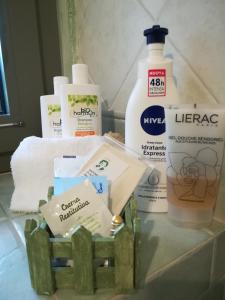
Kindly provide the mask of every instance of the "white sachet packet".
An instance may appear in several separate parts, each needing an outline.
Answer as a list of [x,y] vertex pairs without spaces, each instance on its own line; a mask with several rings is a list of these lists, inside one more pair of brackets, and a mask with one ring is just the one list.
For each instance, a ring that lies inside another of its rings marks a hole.
[[61,157],[58,157],[54,159],[54,177],[75,177],[77,174],[79,170],[88,157],[86,156],[78,156],[80,157],[74,156],[65,156]]
[[142,177],[147,168],[147,165],[129,152],[121,148],[113,146],[107,143],[100,146],[87,162],[82,167],[78,175],[87,176],[107,176],[110,183],[110,196],[109,194],[110,200],[109,207],[111,211],[114,215],[119,215]]
[[96,190],[88,179],[80,184],[75,186],[66,192],[58,196],[52,196],[52,199],[46,205],[41,206],[40,210],[54,235],[59,235],[68,236],[73,233],[73,231],[77,225],[82,225],[94,234],[99,234],[105,236],[110,235],[111,223],[112,219],[112,215],[107,207],[104,203],[99,195],[96,192]]

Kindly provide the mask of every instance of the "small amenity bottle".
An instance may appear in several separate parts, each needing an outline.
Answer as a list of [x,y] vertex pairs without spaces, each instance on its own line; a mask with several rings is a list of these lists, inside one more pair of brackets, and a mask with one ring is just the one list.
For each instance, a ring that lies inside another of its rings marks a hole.
[[41,113],[42,135],[44,137],[52,138],[55,137],[60,137],[62,136],[61,115],[60,94],[60,85],[68,83],[68,78],[64,76],[57,76],[53,78],[54,89],[54,93],[53,95],[49,95],[41,96],[40,99]]
[[87,65],[83,64],[74,64],[72,67],[72,78],[73,84],[67,84],[62,86],[61,91],[62,127],[62,131],[63,137],[70,137],[68,136],[78,137],[96,135],[101,135],[101,114],[100,91],[98,85],[88,83],[88,69]]
[[128,102],[126,111],[125,126],[125,143],[127,147],[132,149],[151,161],[156,169],[151,169],[139,185],[135,192],[135,195],[138,201],[139,210],[154,212],[167,212],[168,208],[167,200],[166,181],[166,157],[165,134],[166,127],[165,122],[164,105],[178,102],[178,96],[173,77],[173,62],[170,58],[166,58],[163,54],[165,37],[168,33],[168,29],[156,25],[151,28],[144,31],[144,35],[147,39],[148,55],[147,59],[139,61],[138,70],[138,77],[135,85]]

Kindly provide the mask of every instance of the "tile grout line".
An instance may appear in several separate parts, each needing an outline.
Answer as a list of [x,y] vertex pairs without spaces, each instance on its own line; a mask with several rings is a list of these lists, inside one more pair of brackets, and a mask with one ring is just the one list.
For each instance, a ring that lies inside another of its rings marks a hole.
[[75,17],[75,2],[72,0],[67,0],[66,3],[66,8],[67,16],[66,16],[68,32],[69,37],[69,41],[71,48],[72,57],[72,61],[73,63],[76,58],[76,36]]
[[[127,73],[126,71],[125,77],[122,82],[119,88],[115,94],[112,98],[113,99],[112,103],[109,108],[109,111],[112,110],[112,107],[115,102],[116,98],[121,90],[132,68],[136,62],[138,56],[142,50],[143,46],[144,46],[144,42],[143,42],[136,55],[133,61],[128,69]],[[151,18],[154,22],[155,19],[147,10],[144,5],[139,1],[141,0],[136,0],[136,1],[147,13]],[[78,48],[78,56],[80,56],[81,60],[86,61],[83,58],[79,53],[80,48],[79,50]],[[85,14],[90,4],[88,6],[87,4],[85,11],[84,9],[84,14]],[[102,98],[103,101],[102,102],[103,104],[105,99]],[[121,119],[121,115],[120,117],[117,119]],[[123,117],[122,117],[123,119],[125,118]],[[93,79],[92,81],[94,82]],[[82,30],[84,30],[83,28]],[[115,118],[115,115],[114,116]]]
[[0,261],[10,255],[17,250],[21,248],[17,247],[11,250],[11,251],[4,255],[0,257]]
[[110,111],[103,110],[102,117],[105,118],[111,119],[114,120],[120,120],[125,121],[125,113],[121,113],[113,111],[108,110]]
[[[130,73],[134,65],[137,61],[137,59],[143,48],[145,44],[145,42],[143,42],[136,55],[133,61],[128,69],[128,70],[125,75],[125,77],[116,93],[115,94],[113,98],[112,104],[110,106],[109,110],[112,110],[113,104],[114,104],[117,97],[122,88]],[[137,3],[143,8],[153,21],[155,21],[155,19],[153,15],[149,12],[140,0],[136,0]]]
[[0,224],[6,223],[4,224],[6,225],[13,236],[16,242],[17,246],[17,247],[12,250],[12,251],[18,248],[23,248],[23,250],[25,246],[21,238],[13,224],[11,218],[7,218],[7,219],[1,221]]
[[[212,232],[214,231],[209,228],[205,227],[201,229],[203,230],[202,231],[216,238],[217,237],[225,231],[225,228],[224,228],[220,231],[216,232]],[[225,225],[225,222],[216,218],[214,218],[213,217],[212,222],[215,221],[224,225]]]
[[219,102],[219,100],[217,98],[205,83],[203,80],[195,70],[192,66],[189,61],[182,53],[177,47],[173,41],[169,36],[168,39],[169,40],[171,44],[179,54],[190,69],[192,72],[200,82],[208,93],[209,93],[214,100],[214,102],[218,104]]
[[[136,62],[138,56],[141,52],[145,43],[143,42],[136,55],[133,61],[128,69],[128,70],[125,75],[125,77],[122,82],[114,96],[112,98],[112,103],[108,109],[110,112],[112,109],[112,107],[115,102],[116,98],[121,90],[124,84],[127,79],[132,68]],[[140,1],[141,0],[136,0],[136,1],[147,13],[154,22],[155,20],[155,18],[149,13],[145,7]],[[85,61],[82,56],[79,53],[76,55],[81,58],[81,60]],[[124,113],[122,117],[120,116],[116,118],[120,119],[124,119]],[[84,14],[87,10],[90,4],[86,7]],[[114,114],[114,118],[115,118],[117,114]],[[101,98],[104,100],[102,102],[103,104],[105,99]],[[78,49],[78,53],[79,52],[80,49]],[[94,82],[93,79],[92,81]]]
[[[105,109],[104,111],[104,105],[106,105],[105,102],[105,100],[101,94],[100,95],[101,106],[103,107],[102,111],[102,115],[104,115],[104,114]],[[89,80],[90,80],[92,84],[96,84],[96,83],[93,78],[92,74],[91,73],[89,68],[88,73]],[[82,63],[85,63],[85,58],[84,60],[83,56],[80,55],[79,57]]]
[[215,219],[214,217],[214,220],[225,225],[225,220],[223,220],[221,219],[216,217]]
[[[14,216],[14,218],[11,214],[10,216],[10,212],[9,214],[6,209],[4,207],[0,201],[0,207],[3,211],[6,216],[6,220],[7,219],[11,221],[11,219],[21,216],[25,215],[26,213],[21,214],[19,215],[18,213],[18,216]],[[9,210],[11,209],[9,208],[8,208]]]
[[[194,254],[203,248],[203,247],[211,242],[213,242],[213,249],[211,266],[210,271],[210,284],[213,276],[211,273],[213,272],[212,267],[212,262],[214,265],[215,257],[215,253],[214,255],[216,245],[217,237],[224,233],[225,229],[224,229],[220,232],[216,233],[212,233],[214,232],[206,229],[208,228],[203,228],[203,232],[204,232],[210,235],[209,239],[205,241],[204,241],[195,247],[191,249],[178,258],[171,261],[168,265],[164,266],[163,266],[158,270],[152,273],[147,279],[147,280],[151,281],[156,278],[159,277],[172,266],[177,264],[185,260],[186,258],[191,256],[191,254]],[[224,224],[225,224],[225,222],[220,222]]]
[[156,18],[156,22],[158,22],[163,11],[168,2],[168,0],[166,0],[162,6]]
[[213,280],[215,268],[216,254],[217,244],[217,240],[216,238],[213,242],[212,254],[212,258],[210,272],[210,283],[209,287],[211,287],[213,283]]
[[[137,52],[133,61],[128,69],[127,73],[126,71],[125,77],[122,82],[119,88],[115,94],[112,98],[113,98],[112,104],[108,107],[108,111],[106,111],[105,110],[106,114],[105,116],[110,117],[113,119],[125,119],[125,117],[124,113],[119,114],[114,112],[112,109],[112,107],[115,102],[116,98],[121,90],[124,84],[127,79],[128,76],[131,71],[131,70],[136,62],[138,56],[141,52],[143,48],[144,44],[144,41],[141,46]],[[94,82],[93,77],[91,74],[89,69],[89,72],[90,78],[93,83],[95,83],[95,80]],[[111,116],[107,115],[107,112],[113,112],[113,116]],[[108,101],[101,96],[102,102],[103,104],[105,100]],[[80,56],[81,59],[84,63],[85,61],[81,55]],[[103,111],[103,115],[104,117],[104,109]],[[107,103],[108,105],[108,102]]]
[[110,105],[109,110],[112,110],[113,104],[114,104],[116,99],[122,88],[130,73],[133,67],[137,61],[137,59],[139,55],[143,49],[145,43],[144,41],[141,45],[141,46],[137,52],[137,54],[136,54],[134,59],[127,71],[125,75],[125,77],[122,82],[119,88],[115,94],[113,98],[112,104]]
[[0,209],[4,212],[6,221],[8,219],[10,219],[10,217],[7,212],[3,206],[1,202],[0,203]]
[[[125,113],[118,113],[113,111],[112,107],[115,102],[116,98],[117,97],[129,74],[132,68],[136,62],[138,56],[141,52],[144,46],[144,42],[143,42],[136,55],[132,63],[131,64],[130,68],[128,68],[128,70],[125,75],[125,77],[116,93],[115,94],[113,98],[114,100],[113,99],[111,106],[107,108],[109,109],[107,111],[105,110],[102,111],[103,116],[106,117],[114,119],[125,120]],[[95,84],[95,82],[91,73],[89,69],[89,73],[91,81]],[[101,96],[102,101],[103,105],[105,101],[108,101]],[[80,55],[81,61],[85,62],[84,58],[81,56]],[[110,115],[110,112],[114,113],[112,114],[114,115]]]
[[[76,57],[78,61],[80,57],[83,62],[84,62],[84,61],[81,55],[80,54],[81,43],[80,42],[80,37],[82,36],[85,29],[84,22],[87,12],[88,9],[91,4],[92,3],[88,3],[84,9],[83,12],[82,18],[82,22],[79,27],[80,28],[75,29],[75,30],[77,33],[75,37],[76,48],[77,54],[76,52],[77,57]],[[76,18],[75,20],[75,26],[77,23]],[[75,4],[75,15],[76,13],[76,6]]]
[[207,245],[214,240],[214,238],[216,237],[212,236],[207,240],[200,243],[200,244],[186,252],[179,257],[175,259],[169,263],[167,265],[163,266],[156,271],[151,274],[146,279],[146,281],[150,282],[159,277],[165,272],[175,265],[180,263],[184,261],[188,258],[195,254],[202,249]]
[[152,19],[153,21],[157,21],[157,20],[145,6],[142,2],[141,0],[135,0],[138,2],[136,3],[140,3],[139,4],[145,11]]
[[[214,283],[213,285],[208,287],[208,289],[203,292],[200,296],[200,298],[201,300],[205,299],[205,296],[209,295],[207,294],[212,290],[210,289],[214,287],[219,283]],[[225,293],[225,287],[224,283],[225,277],[222,277],[219,281],[219,282],[223,282],[223,286],[224,286],[223,288]],[[225,298],[221,299],[219,300],[225,300]],[[207,299],[208,299],[208,297],[206,298]],[[211,298],[209,299],[211,300]]]
[[18,245],[18,247],[22,245],[23,247],[25,246],[22,240],[13,223],[12,220],[13,219],[11,215],[9,214],[8,213],[3,206],[1,202],[0,203],[0,207],[4,213],[5,214],[5,218],[1,220],[0,219],[0,223],[7,222],[8,222],[8,224],[10,228],[9,228],[13,235],[16,240],[16,241]]
[[[192,66],[188,60],[175,45],[173,41],[169,36],[168,39],[172,45],[182,58],[191,70],[193,73],[198,79],[204,87],[208,93],[209,93],[216,103],[220,103],[220,102],[211,90],[207,86],[204,81],[195,70]],[[156,19],[153,17],[149,10],[146,9],[146,8],[140,0],[137,0],[139,3],[148,14],[154,20],[158,22],[165,7],[167,3],[167,0],[165,3],[162,7],[158,16]]]
[[12,233],[17,242],[19,247],[22,248],[24,249],[22,250],[26,249],[26,245],[23,242],[23,241],[20,236],[13,223],[10,217],[9,222],[11,228],[10,229],[10,230]]

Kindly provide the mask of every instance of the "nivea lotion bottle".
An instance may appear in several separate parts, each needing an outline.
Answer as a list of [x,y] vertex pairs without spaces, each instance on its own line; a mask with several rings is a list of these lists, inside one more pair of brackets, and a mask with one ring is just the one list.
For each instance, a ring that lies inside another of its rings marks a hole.
[[73,83],[69,84],[63,85],[61,89],[62,128],[62,132],[64,137],[78,137],[94,135],[101,135],[101,107],[99,86],[88,82],[88,66],[85,64],[74,64],[72,67],[72,77]]
[[41,113],[42,135],[44,137],[52,138],[55,137],[60,137],[62,136],[61,115],[60,94],[60,86],[64,84],[68,83],[68,78],[64,76],[56,76],[53,78],[54,90],[54,94],[52,95],[48,95],[42,96],[40,97]]
[[178,102],[178,96],[173,77],[173,63],[171,59],[165,57],[163,53],[165,41],[165,37],[168,33],[168,29],[156,25],[151,28],[144,31],[144,35],[147,39],[148,55],[146,59],[139,62],[138,69],[138,78],[131,94],[127,105],[125,123],[125,142],[127,147],[132,149],[151,161],[155,167],[153,170],[149,170],[143,178],[135,191],[135,195],[138,201],[138,205],[140,210],[152,212],[168,212],[166,181],[166,155],[165,134],[166,126],[165,122],[164,105],[170,104]]

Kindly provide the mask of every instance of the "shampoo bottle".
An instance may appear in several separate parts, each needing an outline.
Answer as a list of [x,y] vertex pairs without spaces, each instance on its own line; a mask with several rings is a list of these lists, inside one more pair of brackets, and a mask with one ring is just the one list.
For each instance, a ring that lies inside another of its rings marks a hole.
[[98,85],[90,84],[88,82],[88,69],[87,65],[83,64],[74,64],[72,67],[72,78],[73,84],[67,84],[62,86],[61,91],[62,125],[62,132],[64,137],[72,136],[77,137],[92,135],[101,135],[101,112],[100,93]]
[[41,113],[42,135],[44,137],[52,138],[53,137],[62,137],[61,116],[60,95],[60,85],[68,83],[68,78],[64,76],[57,76],[53,78],[54,90],[54,94],[52,95],[48,95],[42,96],[40,97]]
[[167,200],[166,181],[166,157],[165,134],[165,122],[164,105],[178,102],[178,97],[173,77],[173,63],[171,59],[164,57],[163,52],[165,41],[165,37],[168,33],[168,29],[156,25],[151,28],[144,31],[144,35],[147,39],[148,55],[146,59],[139,62],[138,69],[138,77],[136,83],[129,99],[126,111],[125,126],[125,142],[127,147],[132,149],[150,160],[153,164],[155,168],[147,173],[135,191],[135,195],[138,201],[139,210],[154,212],[167,212],[168,208]]

